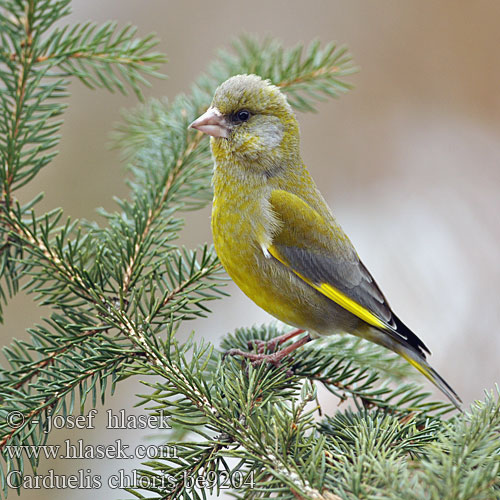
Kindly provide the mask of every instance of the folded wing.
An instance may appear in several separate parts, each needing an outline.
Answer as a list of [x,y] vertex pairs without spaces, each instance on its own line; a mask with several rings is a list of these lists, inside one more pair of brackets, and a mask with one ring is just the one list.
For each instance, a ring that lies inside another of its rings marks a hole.
[[352,245],[340,227],[331,221],[327,221],[303,200],[292,193],[282,190],[273,190],[269,200],[276,217],[280,222],[280,228],[274,235],[272,243],[267,249],[270,254],[308,284],[333,301],[370,325],[387,333],[397,341],[413,349],[416,353],[425,358],[425,352],[430,353],[425,344],[402,323],[392,311],[387,301],[372,276],[360,260]]

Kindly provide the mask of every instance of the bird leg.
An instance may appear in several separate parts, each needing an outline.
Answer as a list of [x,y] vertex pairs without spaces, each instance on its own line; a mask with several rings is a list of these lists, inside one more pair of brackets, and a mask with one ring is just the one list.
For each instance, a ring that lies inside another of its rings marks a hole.
[[275,351],[277,346],[306,331],[302,329],[297,329],[290,332],[283,334],[268,341],[264,341],[257,339],[250,340],[247,345],[249,349],[255,348],[259,354],[263,354],[267,350],[271,351]]
[[[295,350],[310,341],[311,337],[308,333],[307,335],[288,346],[275,352],[268,354],[264,354],[261,350],[259,344],[259,351],[257,354],[243,351],[239,349],[231,349],[225,353],[224,357],[228,355],[235,356],[241,356],[250,360],[255,366],[264,362],[273,364],[275,366],[279,366],[282,359]],[[272,348],[299,334],[304,332],[304,330],[297,330],[278,337],[267,343],[262,343],[268,346],[272,343]]]

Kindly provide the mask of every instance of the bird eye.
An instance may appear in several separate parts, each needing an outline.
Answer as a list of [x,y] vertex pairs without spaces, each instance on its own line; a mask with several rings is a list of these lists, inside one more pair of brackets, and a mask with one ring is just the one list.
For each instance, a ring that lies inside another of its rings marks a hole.
[[250,113],[248,110],[244,109],[241,109],[243,110],[239,110],[236,114],[236,117],[238,121],[243,122],[248,121],[250,117]]

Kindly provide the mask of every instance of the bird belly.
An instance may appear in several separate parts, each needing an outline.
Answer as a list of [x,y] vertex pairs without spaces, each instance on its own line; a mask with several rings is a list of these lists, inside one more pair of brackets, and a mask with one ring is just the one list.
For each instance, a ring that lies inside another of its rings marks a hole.
[[217,213],[213,213],[212,226],[215,248],[221,262],[228,274],[242,291],[261,308],[284,323],[310,331],[314,335],[328,335],[334,333],[352,332],[364,324],[361,320],[347,311],[303,281],[272,256],[266,256],[256,239],[251,238],[251,224],[235,213],[224,217],[224,224],[219,224]]

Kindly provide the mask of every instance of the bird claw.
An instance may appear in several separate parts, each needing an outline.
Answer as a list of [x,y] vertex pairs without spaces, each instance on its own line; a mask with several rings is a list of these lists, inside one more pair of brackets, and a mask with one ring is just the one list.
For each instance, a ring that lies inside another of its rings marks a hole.
[[271,352],[275,352],[276,348],[279,343],[275,338],[269,341],[265,341],[257,339],[254,339],[247,342],[248,349],[255,349],[258,354],[264,354],[266,351]]
[[[248,352],[235,348],[229,350],[224,353],[223,360],[228,356],[240,356],[249,360],[253,366],[257,366],[263,363],[269,363],[276,367],[281,365],[282,360],[298,348],[308,342],[312,337],[308,334],[292,344],[286,347],[271,353],[264,353],[268,349],[275,350],[278,345],[291,338],[303,332],[303,330],[296,330],[296,331],[277,337],[267,342],[259,340],[253,340],[248,342],[249,349],[253,348],[257,348],[257,353]],[[287,369],[287,375],[291,376],[293,373],[291,369]]]
[[257,353],[246,352],[239,349],[230,349],[224,353],[223,357],[224,359],[228,356],[239,356],[243,357],[247,359],[251,362],[254,367],[259,365],[263,363],[269,363],[276,367],[280,366],[282,359],[288,354],[280,351],[274,353],[266,354],[261,352]]

